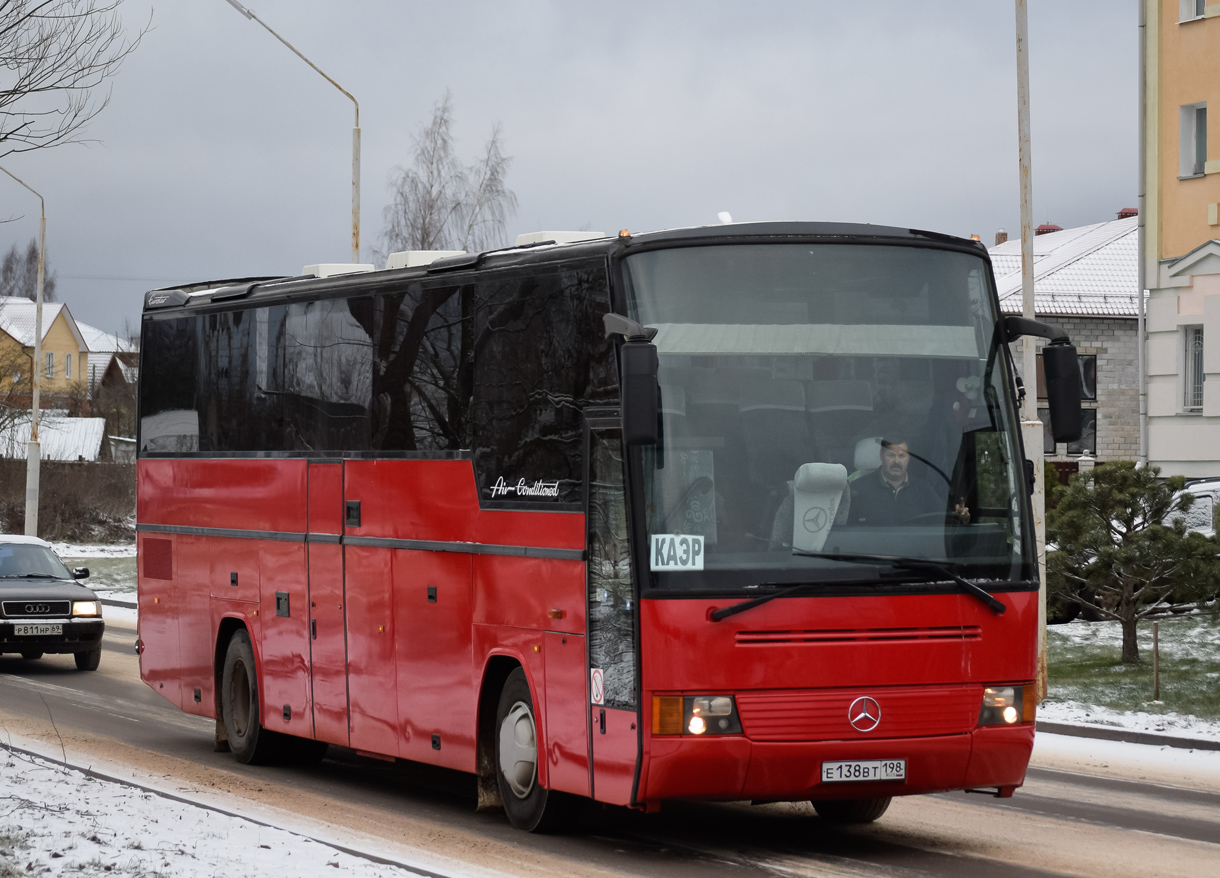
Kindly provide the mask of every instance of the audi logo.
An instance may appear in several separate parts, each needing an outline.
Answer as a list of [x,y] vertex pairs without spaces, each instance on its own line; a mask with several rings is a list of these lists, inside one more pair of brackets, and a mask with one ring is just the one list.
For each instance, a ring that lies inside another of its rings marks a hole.
[[25,605],[24,611],[28,614],[49,614],[51,611],[51,605],[44,603],[39,603],[37,604],[31,603]]
[[851,704],[848,711],[848,718],[851,725],[858,731],[867,733],[875,729],[879,724],[881,716],[881,710],[877,701],[873,697],[864,696],[854,700]]

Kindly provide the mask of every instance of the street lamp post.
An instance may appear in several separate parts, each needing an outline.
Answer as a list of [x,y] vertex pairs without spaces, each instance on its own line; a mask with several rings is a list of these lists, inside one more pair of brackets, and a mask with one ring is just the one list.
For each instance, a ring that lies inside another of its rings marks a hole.
[[353,102],[355,109],[355,122],[353,130],[352,189],[352,214],[351,259],[352,263],[359,263],[360,239],[360,145],[361,139],[358,102],[354,97],[291,44],[258,17],[249,9],[236,0],[226,0],[229,4],[246,17],[258,23]]
[[[1026,390],[1025,407],[1022,413],[1022,432],[1026,453],[1034,462],[1034,480],[1033,505],[1040,588],[1038,617],[1039,621],[1037,678],[1036,682],[1039,701],[1047,695],[1047,640],[1046,636],[1047,594],[1045,552],[1045,473],[1043,447],[1043,428],[1037,413],[1037,356],[1033,338],[1027,335],[1023,340],[1023,378]],[[1027,0],[1015,0],[1018,104],[1020,209],[1021,219],[1022,315],[1029,320],[1035,318],[1035,288],[1033,250],[1031,146],[1029,96],[1028,25]]]
[[37,536],[39,493],[40,448],[38,434],[40,411],[41,364],[42,358],[42,324],[45,266],[45,202],[42,196],[26,183],[4,168],[0,168],[3,172],[39,198],[41,209],[36,295],[34,353],[32,375],[31,433],[27,451],[27,474],[25,520],[25,535]]

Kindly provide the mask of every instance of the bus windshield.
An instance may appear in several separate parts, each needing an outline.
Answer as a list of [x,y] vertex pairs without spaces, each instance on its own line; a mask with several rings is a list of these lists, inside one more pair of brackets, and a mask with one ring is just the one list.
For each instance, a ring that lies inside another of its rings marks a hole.
[[645,495],[636,507],[645,522],[652,588],[732,590],[751,586],[844,578],[867,554],[929,559],[971,579],[1010,581],[1030,577],[1020,518],[1024,492],[1008,364],[995,328],[997,315],[988,264],[971,253],[920,246],[836,243],[763,243],[700,246],[648,251],[626,257],[624,272],[629,317],[659,331],[660,439],[633,457]]

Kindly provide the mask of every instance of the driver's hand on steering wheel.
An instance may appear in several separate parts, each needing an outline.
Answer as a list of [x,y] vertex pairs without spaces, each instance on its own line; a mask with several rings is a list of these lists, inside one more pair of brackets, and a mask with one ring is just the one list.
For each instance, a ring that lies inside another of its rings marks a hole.
[[961,524],[969,524],[971,518],[969,509],[965,504],[965,497],[959,497],[959,502],[955,505],[954,514]]

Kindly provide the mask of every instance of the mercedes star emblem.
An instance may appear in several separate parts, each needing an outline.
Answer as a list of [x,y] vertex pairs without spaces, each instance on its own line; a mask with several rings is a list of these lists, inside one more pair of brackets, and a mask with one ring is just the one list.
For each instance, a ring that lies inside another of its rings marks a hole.
[[876,728],[880,722],[881,712],[878,702],[872,697],[865,696],[855,699],[851,704],[848,711],[849,723],[859,732],[870,732]]

